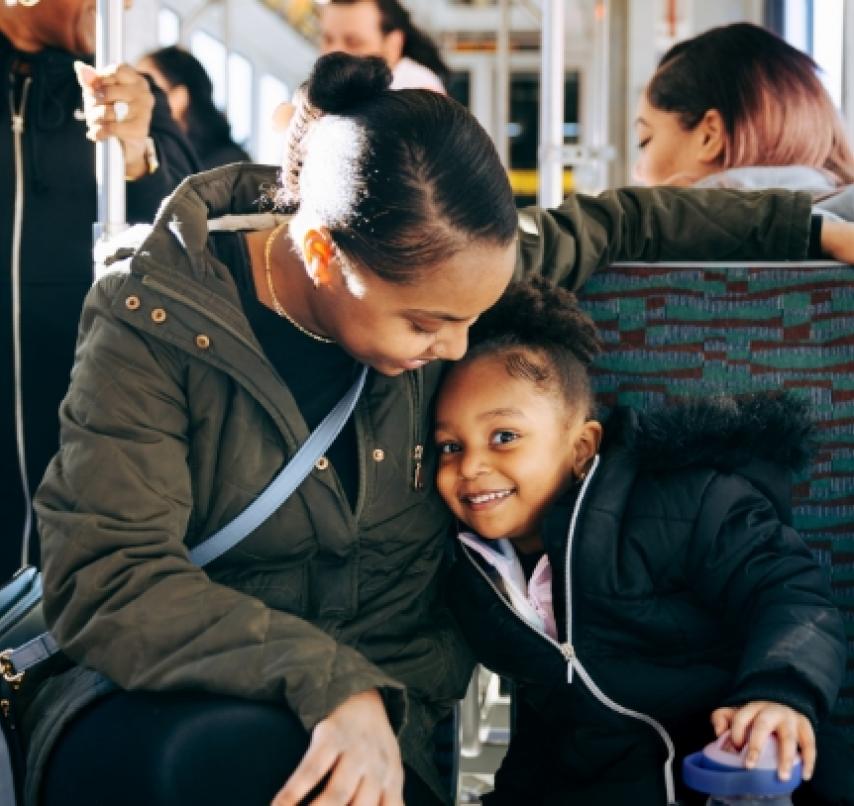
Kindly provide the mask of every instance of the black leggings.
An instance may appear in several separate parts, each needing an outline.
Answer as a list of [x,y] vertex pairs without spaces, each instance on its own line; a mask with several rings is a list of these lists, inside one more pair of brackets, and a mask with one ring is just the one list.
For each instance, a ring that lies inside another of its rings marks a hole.
[[[50,758],[42,789],[42,806],[252,806],[267,806],[298,764],[308,745],[308,735],[295,715],[285,707],[199,693],[168,693],[120,692],[103,699],[77,717],[64,732]],[[407,769],[404,796],[406,806],[438,806],[441,802],[418,776]]]

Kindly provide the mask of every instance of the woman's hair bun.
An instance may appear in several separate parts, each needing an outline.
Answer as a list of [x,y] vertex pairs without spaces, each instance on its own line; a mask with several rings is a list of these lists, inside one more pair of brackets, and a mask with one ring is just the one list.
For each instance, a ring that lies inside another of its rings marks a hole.
[[392,81],[392,73],[385,61],[379,57],[358,57],[340,52],[325,54],[317,60],[307,83],[306,90],[310,103],[325,113],[343,113],[377,96],[389,87]]

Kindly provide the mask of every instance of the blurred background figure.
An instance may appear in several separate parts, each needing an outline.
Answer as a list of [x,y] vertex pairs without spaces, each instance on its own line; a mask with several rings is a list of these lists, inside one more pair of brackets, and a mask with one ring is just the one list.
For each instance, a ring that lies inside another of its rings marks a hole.
[[[121,144],[125,160],[128,222],[152,220],[160,202],[184,176],[198,169],[192,151],[171,117],[164,97],[139,73],[125,63],[99,73],[83,64],[75,76],[75,59],[89,60],[95,48],[96,0],[55,0],[31,6],[0,4],[0,66],[7,88],[1,99],[3,121],[0,130],[0,394],[0,518],[3,528],[0,550],[0,574],[4,579],[18,566],[22,533],[31,529],[31,495],[58,446],[58,408],[68,386],[82,301],[93,280],[93,225],[97,218],[94,140],[115,136]],[[34,528],[30,543],[35,548]]]
[[718,27],[675,45],[664,55],[639,102],[635,126],[641,155],[635,166],[635,179],[647,185],[663,184],[704,187],[762,188],[777,187],[811,191],[819,207],[850,220],[854,219],[854,193],[844,188],[854,182],[854,155],[841,118],[821,80],[814,60],[765,29],[747,22]]
[[139,70],[149,75],[165,94],[173,117],[194,147],[202,169],[210,169],[221,165],[251,159],[245,150],[232,139],[230,125],[225,114],[217,108],[214,102],[214,88],[211,80],[202,64],[188,51],[178,46],[170,46],[146,54],[136,65]]
[[321,36],[320,41],[321,54],[340,51],[359,56],[379,56],[385,59],[393,73],[392,89],[426,89],[444,93],[449,71],[436,44],[422,31],[413,24],[409,12],[396,0],[330,0],[318,3]]

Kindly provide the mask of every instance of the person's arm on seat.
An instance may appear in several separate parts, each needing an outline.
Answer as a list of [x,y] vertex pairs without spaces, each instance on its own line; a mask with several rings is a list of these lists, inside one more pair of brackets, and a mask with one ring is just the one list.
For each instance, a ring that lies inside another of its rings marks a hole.
[[824,256],[847,262],[854,260],[854,223],[825,221],[820,233],[819,254],[811,255],[812,201],[809,194],[781,190],[751,191],[657,187],[608,190],[597,196],[570,194],[559,207],[549,210],[533,207],[520,210],[520,246],[516,277],[538,272],[572,289],[578,289],[594,271],[619,261],[657,262],[662,261],[693,260],[701,261],[798,260]]

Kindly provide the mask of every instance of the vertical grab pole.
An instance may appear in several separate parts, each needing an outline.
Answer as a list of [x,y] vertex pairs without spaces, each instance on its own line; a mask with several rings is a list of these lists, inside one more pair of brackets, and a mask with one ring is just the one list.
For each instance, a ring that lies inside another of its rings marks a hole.
[[[96,143],[96,173],[98,204],[98,219],[94,226],[94,239],[96,245],[120,232],[126,228],[125,183],[124,159],[121,145],[116,137]],[[111,64],[119,64],[122,60],[124,35],[123,24],[123,0],[97,0],[96,45],[96,68],[100,69]]]
[[541,207],[554,207],[562,201],[564,95],[565,35],[565,0],[543,0],[541,51],[539,176],[538,202]]
[[[594,9],[593,88],[593,92],[598,99],[606,99],[610,97],[609,75],[610,53],[610,10],[608,0],[596,0]],[[600,100],[596,105],[591,128],[590,144],[593,157],[595,177],[591,177],[596,193],[608,186],[608,162],[610,158],[609,133],[609,104]]]
[[503,166],[508,171],[511,167],[508,128],[510,115],[509,104],[510,82],[510,0],[499,0],[500,12],[500,22],[496,40],[496,103],[495,110],[497,126],[496,130],[497,150]]

